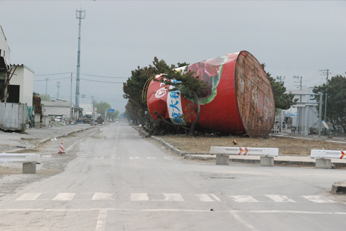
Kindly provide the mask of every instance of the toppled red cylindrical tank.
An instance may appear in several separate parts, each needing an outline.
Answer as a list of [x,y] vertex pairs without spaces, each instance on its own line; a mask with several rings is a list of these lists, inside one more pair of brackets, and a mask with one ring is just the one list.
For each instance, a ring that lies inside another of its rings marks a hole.
[[[247,134],[251,137],[262,137],[267,136],[271,129],[274,122],[275,110],[275,104],[271,84],[260,64],[254,56],[246,51],[239,52],[193,64],[188,66],[187,70],[193,70],[202,81],[207,82],[210,88],[208,96],[199,99],[201,106],[200,118],[198,122],[199,126],[216,131],[237,135],[242,135]],[[164,118],[169,119],[175,124],[190,125],[196,117],[196,111],[191,109],[191,101],[187,99],[177,91],[168,91],[169,87],[158,81],[152,81],[148,87],[147,98],[148,107],[152,117],[156,119]],[[159,79],[163,77],[159,76],[155,77]]]

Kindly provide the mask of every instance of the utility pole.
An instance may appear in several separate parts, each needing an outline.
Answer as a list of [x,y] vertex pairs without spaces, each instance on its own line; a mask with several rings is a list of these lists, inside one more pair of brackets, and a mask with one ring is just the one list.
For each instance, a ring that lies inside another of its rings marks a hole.
[[[329,69],[325,69],[323,70],[319,70],[324,72],[321,72],[326,75],[326,85],[328,84],[329,78],[328,78],[330,73]],[[326,121],[327,109],[327,93],[326,91],[325,101],[325,105],[324,118]]]
[[277,76],[276,79],[281,83],[284,81],[285,77],[279,76]]
[[73,85],[72,87],[73,83],[73,74],[71,71],[71,81],[70,96],[70,118],[71,120],[73,115],[72,100],[72,89]]
[[[302,76],[294,76],[292,77],[298,79],[299,83],[299,85],[297,86],[298,85],[293,85],[298,87],[299,87],[300,91],[301,94],[302,92],[301,93],[302,87]],[[302,95],[300,95],[300,102],[302,102]]]
[[84,19],[85,17],[85,11],[80,10],[76,10],[76,18],[79,19],[79,27],[78,44],[77,61],[77,67],[76,84],[76,97],[75,99],[76,107],[79,107],[79,97],[80,91],[79,93],[80,83],[80,51],[81,33],[81,19]]
[[58,81],[57,84],[58,91],[57,92],[57,99],[59,99],[59,91],[60,85],[60,81]]
[[49,78],[44,79],[46,80],[46,94],[45,92],[46,96],[48,95],[47,92],[48,79]]
[[321,136],[322,122],[322,107],[323,95],[320,91],[318,94],[319,94],[319,129],[318,134],[319,138]]
[[326,75],[326,85],[328,82],[329,78],[328,78],[330,73],[329,69],[324,69],[319,71],[322,71],[323,74]]

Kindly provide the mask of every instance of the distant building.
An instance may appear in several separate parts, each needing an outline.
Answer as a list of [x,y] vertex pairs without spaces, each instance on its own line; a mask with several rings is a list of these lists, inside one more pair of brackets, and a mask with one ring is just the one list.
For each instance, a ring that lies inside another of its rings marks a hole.
[[92,114],[93,110],[93,105],[91,104],[80,104],[80,108],[84,109],[83,110],[83,116],[87,114]]
[[49,116],[57,116],[70,117],[71,109],[71,107],[70,102],[66,101],[62,101],[56,100],[58,101],[41,101],[42,105],[43,114]]
[[5,97],[2,94],[4,87],[8,71],[9,71],[10,67],[10,49],[7,42],[7,39],[1,26],[0,24],[0,100],[1,100]]
[[3,72],[3,71],[7,72],[10,68],[10,49],[8,45],[6,36],[5,35],[1,25],[0,26],[0,71]]
[[33,90],[33,79],[34,71],[33,71],[29,68],[23,64],[19,65],[11,65],[12,70],[13,69],[17,66],[16,70],[11,79],[8,88],[9,95],[8,96],[7,102],[18,103],[25,103],[30,107],[32,106]]
[[[294,99],[298,99],[297,104],[293,106],[288,110],[284,110],[281,116],[275,119],[282,125],[279,127],[284,127],[288,129],[294,128],[295,134],[306,135],[316,133],[316,129],[318,128],[318,121],[319,121],[317,109],[318,105],[313,92],[313,87],[306,87],[304,86],[302,90],[288,90],[295,95]],[[298,95],[303,94],[305,95]]]

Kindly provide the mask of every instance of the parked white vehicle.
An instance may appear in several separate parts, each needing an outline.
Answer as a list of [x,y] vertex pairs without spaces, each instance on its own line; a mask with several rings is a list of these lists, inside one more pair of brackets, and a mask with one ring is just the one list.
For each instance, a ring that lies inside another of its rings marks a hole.
[[57,118],[56,116],[54,120],[57,122],[58,122],[62,121],[62,117],[61,116],[57,116]]

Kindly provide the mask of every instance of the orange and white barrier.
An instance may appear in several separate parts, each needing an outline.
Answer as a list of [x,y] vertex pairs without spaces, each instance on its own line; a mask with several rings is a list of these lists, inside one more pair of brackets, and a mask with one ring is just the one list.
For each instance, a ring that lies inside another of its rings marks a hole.
[[310,157],[313,158],[331,159],[346,159],[346,151],[340,150],[318,150],[315,149],[311,150],[311,154]]
[[257,156],[264,156],[277,157],[279,152],[279,149],[277,148],[263,148],[243,147],[226,147],[216,146],[212,146],[210,150],[210,154],[219,154],[238,155]]

